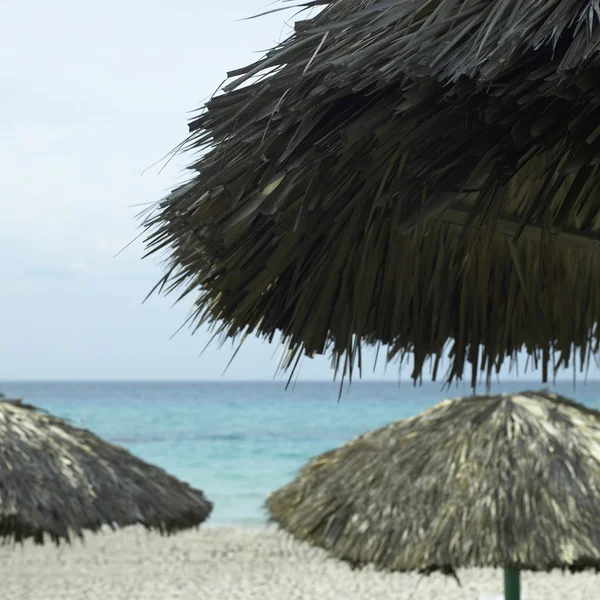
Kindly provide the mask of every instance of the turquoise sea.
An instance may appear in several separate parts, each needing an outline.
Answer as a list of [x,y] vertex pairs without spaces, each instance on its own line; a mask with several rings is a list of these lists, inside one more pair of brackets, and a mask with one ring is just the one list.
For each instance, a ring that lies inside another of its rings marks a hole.
[[[10,397],[23,397],[26,401],[70,420],[74,425],[87,428],[109,441],[125,446],[136,455],[159,466],[203,491],[216,505],[209,524],[254,525],[267,521],[262,506],[268,493],[286,483],[311,456],[333,448],[362,432],[417,413],[445,398],[470,393],[466,385],[443,390],[441,384],[427,384],[414,388],[411,383],[353,383],[338,402],[339,384],[302,382],[287,390],[282,382],[221,382],[0,382],[0,390]],[[600,407],[600,382],[587,382],[574,389],[572,383],[559,383],[554,387],[557,391],[592,406]],[[541,388],[540,383],[520,381],[493,387],[492,392]]]

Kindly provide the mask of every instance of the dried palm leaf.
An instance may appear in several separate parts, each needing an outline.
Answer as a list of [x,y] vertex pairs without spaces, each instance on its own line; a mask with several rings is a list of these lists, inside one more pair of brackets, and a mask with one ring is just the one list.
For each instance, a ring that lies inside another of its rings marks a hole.
[[226,337],[252,332],[270,339],[280,334],[290,349],[288,366],[297,364],[298,355],[332,352],[334,364],[351,373],[361,344],[380,342],[389,346],[389,357],[413,352],[417,379],[427,358],[438,359],[451,342],[454,346],[448,378],[461,377],[466,363],[471,363],[473,382],[481,368],[488,376],[522,348],[549,367],[569,366],[575,349],[581,352],[583,364],[597,344],[600,307],[596,297],[600,264],[600,91],[599,80],[600,9],[596,0],[565,0],[540,4],[537,0],[320,0],[303,6],[325,6],[317,16],[297,23],[295,33],[254,64],[229,74],[236,78],[192,120],[187,148],[203,154],[191,167],[196,176],[160,203],[144,220],[150,254],[166,249],[170,255],[162,289],[196,293],[196,321],[212,323]]
[[125,449],[102,440],[89,431],[72,427],[66,422],[18,401],[10,401],[3,398],[0,402],[0,538],[18,541],[30,538],[41,545],[45,535],[58,544],[60,540],[69,541],[73,535],[81,537],[84,530],[98,531],[103,525],[114,528],[137,524],[166,533],[197,526],[209,516],[212,506],[203,493],[176,479],[161,469],[136,458]]
[[365,434],[311,460],[293,481],[271,495],[266,504],[272,519],[296,537],[327,550],[333,556],[357,566],[371,564],[382,570],[456,573],[457,569],[472,567],[497,567],[508,569],[509,577],[522,570],[544,571],[556,568],[575,571],[600,567],[600,501],[600,413],[549,392],[525,392],[520,394],[450,399],[419,415]]

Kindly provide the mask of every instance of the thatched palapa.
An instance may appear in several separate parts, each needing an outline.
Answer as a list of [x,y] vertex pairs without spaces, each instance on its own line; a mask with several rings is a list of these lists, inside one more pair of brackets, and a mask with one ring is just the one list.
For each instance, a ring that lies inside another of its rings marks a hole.
[[269,339],[281,335],[290,350],[285,366],[295,366],[301,354],[332,352],[335,365],[347,371],[359,364],[361,343],[384,344],[392,356],[413,353],[417,379],[427,358],[434,358],[434,379],[439,359],[453,342],[448,378],[462,378],[466,362],[473,366],[473,384],[480,368],[488,377],[522,348],[542,363],[545,380],[548,367],[570,366],[577,356],[582,367],[598,349],[600,269],[600,80],[599,76],[600,10],[595,0],[562,0],[542,3],[532,0],[314,0],[303,7],[325,7],[318,15],[296,23],[294,34],[254,64],[229,74],[236,78],[191,121],[187,149],[203,153],[191,167],[196,175],[164,200],[146,219],[149,252],[169,251],[167,272],[159,288],[195,294],[196,323],[213,323],[226,337],[252,332]]
[[543,571],[556,568],[576,570],[600,567],[600,414],[555,394],[526,392],[521,394],[462,398],[445,401],[419,415],[366,434],[311,460],[295,480],[268,497],[267,506],[273,520],[295,536],[327,550],[335,557],[356,565],[371,564],[381,570],[455,573],[457,569],[469,567],[502,567],[507,569]]
[[105,524],[113,528],[136,524],[167,533],[197,526],[209,516],[212,506],[203,493],[169,475],[163,470],[138,459],[123,448],[105,442],[89,431],[72,427],[68,423],[19,402],[1,399],[0,404],[0,538],[19,541],[29,538],[42,544],[46,535],[57,543],[61,540],[69,541],[73,535],[81,537],[84,530],[98,531]]

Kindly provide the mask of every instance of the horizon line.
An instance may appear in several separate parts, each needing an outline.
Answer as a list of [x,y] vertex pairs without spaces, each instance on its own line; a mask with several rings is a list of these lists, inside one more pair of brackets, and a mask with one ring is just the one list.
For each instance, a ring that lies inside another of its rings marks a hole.
[[[0,379],[0,384],[27,383],[257,383],[288,384],[286,378],[277,379],[259,378],[201,378],[197,379],[185,378],[146,379],[136,378],[129,379],[121,378],[48,378],[10,379]],[[448,384],[444,381],[424,381],[416,384],[410,377],[403,377],[397,380],[389,379],[353,378],[350,382],[347,377],[343,380],[344,385],[352,384],[369,383],[409,384],[418,387],[424,385],[438,385],[454,387],[471,386],[468,380],[458,381]],[[533,377],[531,378],[517,378],[491,382],[492,386],[514,383],[535,383],[542,386],[551,386],[555,383],[569,383],[584,384],[588,382],[600,382],[600,377],[590,377],[582,379],[577,378],[574,382],[572,377],[564,378],[557,377],[555,381],[544,383]],[[339,385],[343,384],[341,379],[325,379],[316,378],[312,379],[300,379],[289,382],[290,386],[301,383],[329,383]],[[487,384],[483,380],[477,386]]]

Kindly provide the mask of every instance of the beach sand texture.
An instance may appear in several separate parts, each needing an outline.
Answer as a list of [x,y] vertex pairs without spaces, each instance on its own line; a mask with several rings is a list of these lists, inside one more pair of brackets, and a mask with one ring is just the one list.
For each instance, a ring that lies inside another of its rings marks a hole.
[[[409,600],[494,600],[502,590],[502,572],[490,569],[460,571],[461,589],[453,579],[434,574],[427,578],[412,574],[382,574],[369,569],[352,571],[348,566],[326,557],[325,552],[308,547],[273,529],[246,529],[205,526],[167,539],[137,528],[86,536],[85,546],[79,542],[58,548],[49,544],[41,548],[28,543],[22,547],[10,545],[0,547],[1,599],[22,600],[164,600],[208,598],[212,600]],[[600,600],[600,575],[589,573],[573,575],[557,572],[549,574],[523,574],[524,600]]]

